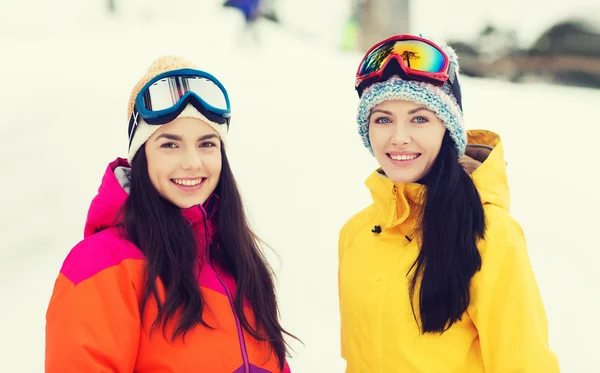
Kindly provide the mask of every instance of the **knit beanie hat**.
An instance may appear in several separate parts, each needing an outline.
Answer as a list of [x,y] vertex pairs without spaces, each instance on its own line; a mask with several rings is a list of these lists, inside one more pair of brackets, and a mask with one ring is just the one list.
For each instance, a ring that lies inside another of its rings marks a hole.
[[[133,114],[136,97],[144,86],[146,84],[155,77],[166,72],[186,68],[197,69],[196,65],[186,59],[176,56],[164,56],[157,59],[151,64],[146,73],[137,83],[134,87],[130,95],[128,106],[127,119],[129,120]],[[130,142],[128,153],[128,159],[130,166],[137,152],[152,135],[159,129],[160,125],[147,124],[143,119],[138,116],[135,120],[137,120],[137,124],[134,135]],[[219,124],[209,120],[192,105],[188,104],[180,114],[175,118],[190,117],[199,119],[211,126],[217,133],[223,143],[225,143],[228,128],[226,124]]]
[[[423,105],[435,113],[438,118],[442,121],[449,132],[460,157],[464,155],[467,143],[467,137],[464,125],[462,110],[456,98],[452,93],[448,83],[440,88],[429,83],[411,80],[403,80],[398,75],[394,75],[386,81],[375,83],[365,89],[360,99],[357,114],[358,130],[364,144],[373,156],[374,155],[369,137],[369,119],[371,110],[377,105],[385,101],[394,99],[411,101],[417,104]],[[448,56],[455,69],[456,75],[456,84],[458,85],[459,66],[456,53],[452,48],[445,43],[436,43]]]

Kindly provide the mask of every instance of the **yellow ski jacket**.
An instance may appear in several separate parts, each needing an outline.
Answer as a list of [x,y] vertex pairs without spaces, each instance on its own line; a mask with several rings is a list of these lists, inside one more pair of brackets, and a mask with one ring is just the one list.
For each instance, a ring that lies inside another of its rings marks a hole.
[[[471,280],[471,302],[461,321],[454,324],[443,334],[421,334],[410,304],[408,273],[419,252],[419,239],[408,240],[416,225],[416,210],[422,201],[423,185],[394,183],[378,171],[372,173],[365,183],[372,193],[373,203],[350,219],[341,230],[339,240],[339,284],[342,356],[347,362],[347,373],[526,373],[556,373],[560,371],[557,358],[549,346],[546,315],[527,252],[525,238],[520,226],[509,214],[509,192],[502,145],[499,135],[486,131],[469,131],[469,147],[461,162],[474,181],[481,196],[487,221],[486,237],[478,245],[482,259],[482,268]],[[371,232],[376,225],[381,227],[381,233]]]

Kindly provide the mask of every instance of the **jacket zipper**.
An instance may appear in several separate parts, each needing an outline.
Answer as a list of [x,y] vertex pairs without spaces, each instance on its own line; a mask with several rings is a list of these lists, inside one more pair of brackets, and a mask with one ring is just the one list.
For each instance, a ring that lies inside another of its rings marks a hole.
[[[211,268],[219,282],[222,286],[225,291],[227,297],[234,317],[238,334],[238,339],[240,346],[244,367],[244,373],[250,373],[250,367],[248,355],[244,336],[240,320],[239,319],[235,310],[234,303],[232,296],[230,293],[228,288],[224,282],[218,274],[213,265],[211,259],[209,259],[210,265]],[[205,236],[207,247],[210,243],[210,241],[207,223],[207,217],[201,206],[198,207],[203,215],[204,219]]]

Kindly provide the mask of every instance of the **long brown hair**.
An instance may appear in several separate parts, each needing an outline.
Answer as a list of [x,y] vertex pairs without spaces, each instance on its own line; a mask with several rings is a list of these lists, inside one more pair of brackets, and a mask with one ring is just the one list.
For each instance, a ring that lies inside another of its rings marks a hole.
[[[158,314],[153,324],[152,331],[162,326],[165,334],[167,322],[176,317],[176,326],[172,336],[172,340],[180,336],[184,339],[187,332],[199,324],[211,328],[201,317],[205,303],[196,278],[194,265],[197,261],[197,244],[192,230],[182,215],[179,208],[162,197],[153,186],[148,173],[147,160],[143,146],[135,157],[131,171],[131,190],[123,210],[123,224],[129,239],[140,249],[147,259],[144,292],[140,309],[143,314],[149,298],[153,295],[158,305]],[[231,273],[236,281],[237,286],[234,308],[244,329],[257,340],[269,342],[278,359],[282,370],[289,347],[284,339],[284,334],[296,338],[286,331],[280,324],[272,270],[262,252],[259,239],[249,226],[238,187],[225,152],[223,149],[220,179],[215,191],[219,198],[216,239],[209,249],[209,259]],[[248,302],[255,312],[256,326],[251,325],[244,312],[244,301]],[[165,288],[165,300],[160,300],[156,284],[159,277]]]

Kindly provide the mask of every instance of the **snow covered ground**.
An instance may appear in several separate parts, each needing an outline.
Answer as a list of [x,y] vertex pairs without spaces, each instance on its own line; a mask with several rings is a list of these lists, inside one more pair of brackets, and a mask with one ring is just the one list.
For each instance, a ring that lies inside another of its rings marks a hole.
[[[126,107],[130,89],[154,58],[168,53],[185,56],[220,77],[230,92],[234,113],[231,128],[230,159],[243,192],[254,227],[278,254],[270,256],[277,271],[281,311],[284,325],[303,340],[304,346],[297,343],[290,363],[294,372],[343,372],[344,364],[339,357],[339,325],[337,297],[337,232],[346,219],[371,201],[363,181],[376,164],[361,144],[353,121],[357,101],[353,88],[353,75],[360,56],[337,52],[326,46],[334,42],[340,21],[326,12],[315,15],[312,23],[323,26],[324,42],[317,45],[268,24],[261,25],[261,44],[238,41],[239,17],[233,12],[220,12],[216,1],[192,4],[189,0],[172,0],[170,13],[157,13],[166,5],[158,0],[146,1],[143,17],[136,11],[142,2],[129,2],[116,20],[99,15],[104,1],[83,5],[73,0],[58,0],[51,2],[31,1],[0,5],[0,70],[3,74],[0,95],[0,160],[3,174],[0,197],[0,357],[1,371],[30,373],[43,371],[45,310],[62,260],[81,235],[88,204],[95,194],[106,164],[117,156],[126,156]],[[512,193],[512,213],[524,226],[531,257],[548,313],[552,348],[558,353],[563,373],[591,371],[600,365],[599,347],[600,273],[595,267],[600,260],[599,218],[600,204],[597,142],[600,137],[600,91],[538,84],[518,85],[503,82],[463,78],[466,123],[469,127],[495,130],[504,138]],[[284,13],[300,28],[304,26],[287,0]],[[416,18],[424,26],[422,4]],[[318,2],[305,0],[303,11]],[[439,25],[429,33],[444,34]]]

